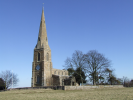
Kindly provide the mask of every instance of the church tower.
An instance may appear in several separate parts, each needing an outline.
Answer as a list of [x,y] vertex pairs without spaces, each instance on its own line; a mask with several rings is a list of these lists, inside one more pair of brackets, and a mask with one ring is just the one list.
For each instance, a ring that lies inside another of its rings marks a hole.
[[48,86],[52,85],[52,69],[51,54],[51,50],[48,44],[48,41],[46,27],[44,13],[44,9],[42,9],[42,14],[40,24],[39,34],[38,37],[37,44],[34,49],[33,61],[32,66],[32,75],[31,86],[33,87]]

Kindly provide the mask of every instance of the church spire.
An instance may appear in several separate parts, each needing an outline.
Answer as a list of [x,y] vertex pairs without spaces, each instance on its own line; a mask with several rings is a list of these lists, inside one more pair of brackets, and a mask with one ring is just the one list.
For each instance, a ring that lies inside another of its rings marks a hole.
[[42,14],[41,19],[39,32],[38,39],[36,47],[38,49],[42,48],[46,48],[48,46],[49,48],[48,43],[47,34],[45,21],[44,10],[44,6],[42,9]]

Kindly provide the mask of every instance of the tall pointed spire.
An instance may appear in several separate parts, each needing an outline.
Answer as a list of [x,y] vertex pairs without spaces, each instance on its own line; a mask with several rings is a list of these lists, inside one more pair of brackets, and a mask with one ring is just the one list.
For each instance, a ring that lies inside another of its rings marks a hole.
[[39,34],[37,43],[36,48],[38,49],[42,48],[46,48],[48,46],[49,48],[48,43],[47,34],[45,21],[44,10],[44,6],[42,9],[42,13],[40,25]]
[[41,21],[45,21],[44,12],[44,5],[42,8],[42,12]]
[[44,2],[43,4],[43,11],[44,9]]

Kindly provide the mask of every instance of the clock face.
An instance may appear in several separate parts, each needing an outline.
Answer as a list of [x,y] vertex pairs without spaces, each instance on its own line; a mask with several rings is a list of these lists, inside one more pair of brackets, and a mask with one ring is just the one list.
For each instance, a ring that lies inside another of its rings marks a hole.
[[38,66],[37,64],[36,69],[39,70],[40,68],[39,64]]

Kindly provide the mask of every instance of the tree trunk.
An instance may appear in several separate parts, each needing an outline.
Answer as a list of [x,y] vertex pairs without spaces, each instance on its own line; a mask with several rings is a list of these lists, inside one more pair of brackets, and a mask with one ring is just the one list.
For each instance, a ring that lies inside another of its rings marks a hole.
[[81,75],[80,73],[81,82],[82,80],[82,86],[83,84],[83,80]]
[[98,74],[97,72],[98,84],[99,86],[99,79]]
[[81,67],[80,70],[80,76],[82,83],[81,87],[83,84],[83,80],[81,74]]

